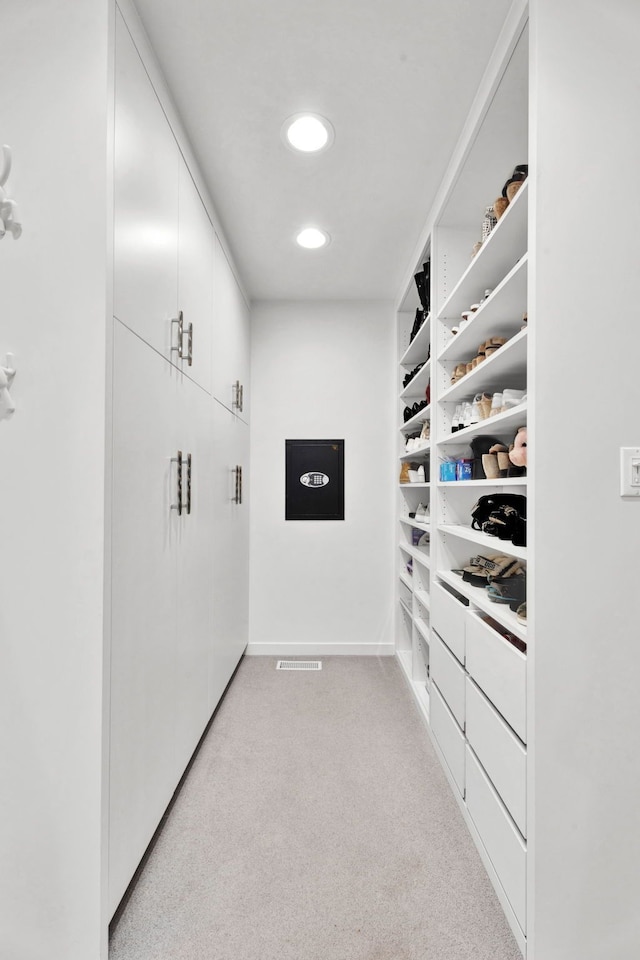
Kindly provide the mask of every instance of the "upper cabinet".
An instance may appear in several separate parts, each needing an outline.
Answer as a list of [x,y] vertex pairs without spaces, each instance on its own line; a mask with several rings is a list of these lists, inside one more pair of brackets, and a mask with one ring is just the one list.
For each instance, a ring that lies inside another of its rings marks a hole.
[[248,422],[249,412],[249,373],[250,359],[249,340],[250,334],[249,309],[221,244],[216,235],[215,246],[215,318],[213,356],[213,393],[218,400],[242,419]]
[[179,364],[184,372],[210,393],[212,389],[212,337],[214,306],[214,230],[186,165],[181,161],[179,182],[178,279],[178,322],[174,327],[172,347],[179,346],[172,351],[173,360]]
[[214,244],[214,229],[124,21],[117,15],[116,32],[114,171],[114,315],[125,325],[210,393],[212,352]]
[[114,313],[119,320],[166,357],[170,357],[177,324],[171,324],[178,314],[178,238],[180,154],[171,130],[124,22],[118,13],[116,21],[114,176]]

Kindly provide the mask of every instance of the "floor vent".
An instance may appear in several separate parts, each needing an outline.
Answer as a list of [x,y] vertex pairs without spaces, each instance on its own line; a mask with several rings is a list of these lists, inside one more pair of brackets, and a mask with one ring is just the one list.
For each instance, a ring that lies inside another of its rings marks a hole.
[[278,660],[276,668],[278,670],[311,670],[316,671],[322,669],[322,661],[304,661],[282,660]]

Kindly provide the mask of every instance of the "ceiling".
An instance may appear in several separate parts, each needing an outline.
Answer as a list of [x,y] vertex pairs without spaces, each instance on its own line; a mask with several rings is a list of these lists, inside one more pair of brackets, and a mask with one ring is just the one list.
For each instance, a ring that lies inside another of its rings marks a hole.
[[[201,167],[247,292],[254,299],[396,299],[427,215],[508,10],[509,0],[176,0],[135,0]],[[326,116],[336,129],[333,148],[317,156],[295,155],[282,144],[279,131],[285,118],[305,110]],[[293,240],[299,229],[312,223],[330,233],[333,242],[321,251],[300,250]]]

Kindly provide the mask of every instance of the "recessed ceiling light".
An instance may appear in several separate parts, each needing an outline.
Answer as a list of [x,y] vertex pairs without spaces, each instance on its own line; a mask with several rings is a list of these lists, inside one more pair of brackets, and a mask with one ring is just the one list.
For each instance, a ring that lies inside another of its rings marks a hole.
[[295,151],[305,153],[317,153],[329,148],[334,141],[334,130],[329,121],[317,114],[303,113],[289,117],[283,125],[281,133],[285,144]]
[[296,238],[298,245],[307,249],[317,249],[327,245],[330,241],[330,237],[326,232],[314,227],[308,227],[299,232]]

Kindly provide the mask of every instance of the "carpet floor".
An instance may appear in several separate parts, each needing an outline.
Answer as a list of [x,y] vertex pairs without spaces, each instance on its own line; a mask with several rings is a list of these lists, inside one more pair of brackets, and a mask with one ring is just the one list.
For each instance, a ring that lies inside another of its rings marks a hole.
[[109,960],[522,960],[519,952],[394,657],[323,657],[323,671],[276,672],[274,658],[251,657],[243,659],[136,885],[111,934]]

